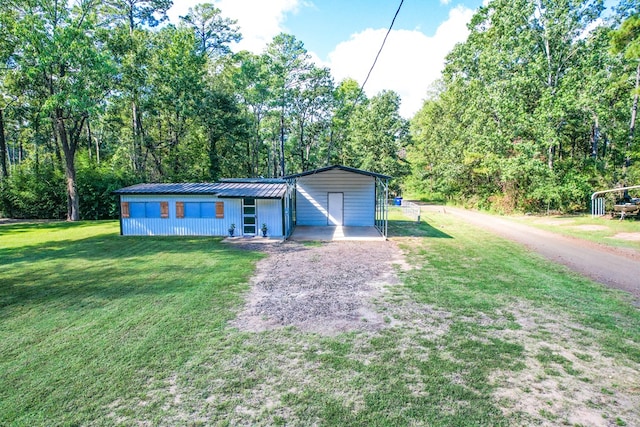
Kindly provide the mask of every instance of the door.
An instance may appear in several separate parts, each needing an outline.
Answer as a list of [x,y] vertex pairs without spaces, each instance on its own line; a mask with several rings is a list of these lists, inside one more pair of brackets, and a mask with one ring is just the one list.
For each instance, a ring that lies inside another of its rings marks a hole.
[[244,198],[243,201],[242,214],[243,212],[243,235],[255,235],[257,230],[256,227],[256,200],[252,198]]
[[343,225],[343,193],[328,193],[328,225],[334,225],[339,226]]

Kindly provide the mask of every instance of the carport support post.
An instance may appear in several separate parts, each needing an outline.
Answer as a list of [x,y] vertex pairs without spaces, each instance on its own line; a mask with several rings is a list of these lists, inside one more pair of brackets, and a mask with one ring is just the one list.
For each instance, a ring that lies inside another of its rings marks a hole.
[[384,213],[384,223],[385,221],[384,227],[385,231],[384,232],[384,237],[387,238],[388,236],[388,213],[389,209],[387,203],[389,191],[388,188],[388,184],[389,182],[387,178],[384,185],[385,189],[385,196],[383,205]]

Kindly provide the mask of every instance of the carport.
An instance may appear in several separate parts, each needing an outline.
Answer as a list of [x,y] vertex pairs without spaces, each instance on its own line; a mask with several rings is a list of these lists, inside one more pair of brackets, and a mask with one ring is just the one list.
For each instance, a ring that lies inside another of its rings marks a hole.
[[284,178],[294,189],[294,220],[295,226],[294,235],[300,237],[310,233],[323,237],[310,240],[356,240],[387,237],[388,212],[387,205],[389,176],[372,172],[339,165],[334,165],[288,176]]

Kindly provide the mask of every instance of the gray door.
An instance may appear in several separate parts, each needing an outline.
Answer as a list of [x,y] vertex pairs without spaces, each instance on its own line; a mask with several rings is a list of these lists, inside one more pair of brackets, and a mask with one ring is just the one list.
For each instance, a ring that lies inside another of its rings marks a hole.
[[343,225],[343,216],[344,211],[343,200],[343,193],[328,193],[328,225],[334,225],[339,226]]

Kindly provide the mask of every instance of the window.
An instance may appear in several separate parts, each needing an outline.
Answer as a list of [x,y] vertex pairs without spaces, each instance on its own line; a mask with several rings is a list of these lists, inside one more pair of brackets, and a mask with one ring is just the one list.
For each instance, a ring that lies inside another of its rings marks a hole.
[[215,205],[215,217],[218,218],[224,218],[224,202],[216,202]]
[[212,202],[208,203],[201,203],[201,217],[204,218],[215,218],[215,204]]
[[176,218],[184,218],[184,202],[176,202]]
[[129,202],[129,218],[168,218],[168,202]]
[[182,204],[183,208],[183,216],[178,218],[217,218],[217,204],[212,202],[176,202]]
[[200,218],[200,203],[194,202],[185,202],[184,205],[184,217],[187,218]]

